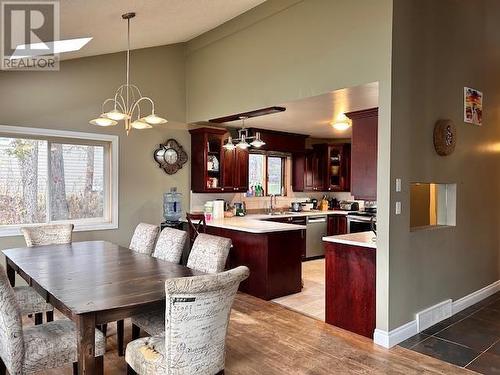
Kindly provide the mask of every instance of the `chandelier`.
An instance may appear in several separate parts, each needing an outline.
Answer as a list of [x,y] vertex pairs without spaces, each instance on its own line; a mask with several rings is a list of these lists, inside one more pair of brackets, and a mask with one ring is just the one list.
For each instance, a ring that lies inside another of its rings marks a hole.
[[[113,126],[123,119],[127,135],[128,135],[131,129],[147,129],[152,128],[152,125],[165,124],[167,120],[156,115],[155,112],[154,102],[151,98],[143,96],[137,86],[130,83],[130,21],[136,15],[133,11],[122,15],[123,19],[127,20],[127,44],[126,67],[126,83],[120,86],[117,90],[113,98],[109,98],[104,101],[102,105],[101,115],[97,118],[90,121],[90,124],[101,126]],[[140,104],[149,102],[151,106],[151,112],[149,115],[142,117]],[[110,110],[104,111],[107,105]]]
[[[251,146],[257,148],[259,148],[266,144],[261,139],[260,132],[256,132],[254,136],[248,136],[248,129],[245,128],[245,120],[249,117],[243,116],[239,116],[240,120],[242,120],[242,128],[238,130],[238,138],[234,139],[229,135],[227,142],[223,147],[228,150],[234,150],[236,147],[242,149],[247,149]],[[251,140],[251,143],[246,142]]]

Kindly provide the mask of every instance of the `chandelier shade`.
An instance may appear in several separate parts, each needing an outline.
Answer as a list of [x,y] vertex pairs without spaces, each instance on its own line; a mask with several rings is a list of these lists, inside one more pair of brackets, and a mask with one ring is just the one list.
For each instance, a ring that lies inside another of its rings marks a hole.
[[[240,118],[242,121],[242,128],[238,130],[239,138],[234,139],[229,135],[227,142],[223,146],[224,149],[229,150],[233,150],[237,148],[244,150],[246,150],[251,147],[260,148],[266,144],[261,138],[260,132],[256,132],[255,136],[248,136],[248,129],[245,128],[245,121],[248,117],[242,116]],[[247,140],[252,141],[249,144]]]
[[[167,123],[167,120],[155,114],[155,106],[154,101],[150,98],[142,95],[140,89],[135,85],[130,83],[130,20],[137,15],[133,12],[122,14],[122,18],[127,21],[127,43],[126,66],[126,83],[121,85],[116,91],[114,97],[106,99],[103,103],[100,117],[89,121],[90,124],[100,126],[110,126],[115,125],[120,121],[124,121],[125,131],[126,129],[127,136],[132,128],[140,130],[145,129],[149,129],[156,125]],[[145,104],[152,109],[149,115],[144,116],[144,111],[141,112],[141,105]]]

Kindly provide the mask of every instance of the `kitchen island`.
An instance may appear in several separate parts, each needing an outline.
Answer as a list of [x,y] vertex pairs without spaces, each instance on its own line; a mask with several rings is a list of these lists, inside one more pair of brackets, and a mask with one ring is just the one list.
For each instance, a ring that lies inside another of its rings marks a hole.
[[302,256],[305,246],[306,237],[305,226],[259,220],[256,218],[242,217],[229,218],[207,221],[207,233],[232,239],[233,246],[228,257],[228,267],[232,268],[242,265],[249,267],[251,276],[240,285],[241,291],[263,299],[269,300],[301,291]]
[[339,327],[373,339],[375,326],[376,276],[376,244],[375,233],[369,232],[354,233],[342,235],[324,237],[325,255],[326,262],[325,266],[326,310],[326,322]]

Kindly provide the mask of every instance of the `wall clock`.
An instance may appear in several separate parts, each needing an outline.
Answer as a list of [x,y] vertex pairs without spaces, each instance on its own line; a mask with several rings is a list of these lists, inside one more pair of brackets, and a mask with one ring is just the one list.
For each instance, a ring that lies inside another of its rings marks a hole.
[[452,120],[446,119],[436,121],[434,129],[434,146],[437,153],[442,156],[446,156],[451,154],[455,150],[457,134],[456,133],[456,127]]
[[182,146],[174,139],[168,139],[164,144],[160,144],[159,148],[154,151],[154,159],[165,172],[170,175],[175,173],[188,161],[188,157]]

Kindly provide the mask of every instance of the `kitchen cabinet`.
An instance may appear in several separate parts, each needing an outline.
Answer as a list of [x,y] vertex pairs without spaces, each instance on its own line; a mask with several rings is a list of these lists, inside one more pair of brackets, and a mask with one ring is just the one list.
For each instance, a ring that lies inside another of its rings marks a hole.
[[292,190],[297,192],[306,191],[349,191],[350,187],[350,144],[324,144],[314,145],[313,149],[307,150],[303,153],[297,153],[293,155],[292,162]]
[[252,233],[229,229],[214,227],[208,225],[206,233],[232,239],[232,247],[228,259],[228,268],[234,268],[241,265],[247,266],[250,270],[250,276],[240,284],[240,291],[262,299],[269,300],[300,292],[302,288],[302,254],[304,253],[306,236],[305,229],[263,233]]
[[248,189],[248,168],[249,154],[247,150],[236,148],[233,150],[229,150],[223,149],[223,160],[222,187],[224,191],[231,192],[229,191],[246,192]]
[[365,110],[347,113],[345,115],[352,120],[352,135],[351,158],[351,193],[356,199],[371,200],[376,200],[377,192],[377,158],[378,108],[373,108]]
[[227,131],[223,129],[208,128],[190,129],[191,137],[191,188],[193,192],[200,193],[235,192],[245,192],[248,188],[248,151],[237,148],[233,150],[227,150],[222,147],[228,135]]
[[335,214],[333,215],[329,215],[328,218],[328,223],[327,230],[328,236],[346,234],[347,232],[347,220],[346,215],[339,214]]
[[373,338],[375,328],[376,278],[376,249],[368,247],[356,246],[329,242],[325,242],[325,267],[326,283],[325,287],[326,305],[325,322],[369,338]]

